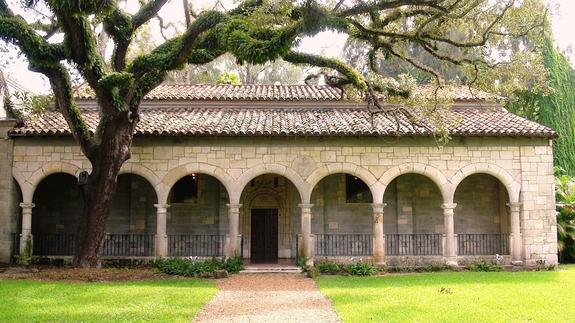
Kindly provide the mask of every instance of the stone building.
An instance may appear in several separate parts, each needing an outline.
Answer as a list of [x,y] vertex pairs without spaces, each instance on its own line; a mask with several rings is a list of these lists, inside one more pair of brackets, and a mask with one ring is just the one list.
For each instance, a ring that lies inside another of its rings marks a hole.
[[[454,89],[452,113],[458,121],[450,130],[451,142],[439,148],[430,132],[400,116],[398,136],[395,117],[385,113],[371,115],[363,106],[341,100],[340,90],[324,86],[290,85],[162,85],[149,94],[143,104],[130,160],[123,166],[108,223],[108,233],[103,250],[104,257],[209,256],[237,255],[254,262],[273,262],[283,259],[307,258],[308,263],[320,258],[361,259],[390,264],[441,261],[460,264],[479,257],[493,259],[497,253],[508,263],[557,263],[553,183],[552,130],[508,112],[483,93],[473,95],[464,89]],[[61,114],[51,110],[39,115],[33,115],[17,126],[11,119],[0,120],[0,261],[6,262],[23,248],[23,241],[30,237],[33,243],[33,255],[48,257],[72,256],[77,220],[83,209],[77,177],[91,167],[71,137]],[[90,93],[79,95],[78,103],[92,128],[99,117]]]

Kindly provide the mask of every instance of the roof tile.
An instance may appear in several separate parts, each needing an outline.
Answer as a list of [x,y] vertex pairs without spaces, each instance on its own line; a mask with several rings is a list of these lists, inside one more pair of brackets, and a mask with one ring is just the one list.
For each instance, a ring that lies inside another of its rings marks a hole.
[[[406,116],[399,115],[400,126],[398,135],[395,117],[388,113],[370,114],[366,109],[342,107],[336,108],[320,108],[298,107],[294,108],[208,107],[149,108],[141,108],[140,121],[136,130],[136,135],[155,136],[393,136],[397,135],[412,136],[431,136],[431,132],[423,127],[412,124]],[[503,109],[481,108],[462,108],[451,111],[458,120],[457,124],[449,130],[452,136],[509,136],[554,137],[556,133],[551,129],[515,115]],[[21,127],[16,127],[11,131],[11,135],[39,136],[60,135],[71,134],[62,115],[55,111],[48,111],[42,114],[30,116]],[[82,112],[91,130],[95,129],[99,118],[97,110],[85,108]]]

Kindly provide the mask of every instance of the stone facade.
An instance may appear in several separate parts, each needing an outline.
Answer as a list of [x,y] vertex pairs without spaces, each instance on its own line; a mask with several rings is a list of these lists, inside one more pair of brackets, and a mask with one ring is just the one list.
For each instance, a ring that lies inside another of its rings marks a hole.
[[[519,137],[456,137],[445,147],[437,148],[432,138],[350,137],[201,137],[171,138],[136,137],[132,151],[132,158],[124,166],[122,172],[142,176],[151,188],[141,196],[123,197],[134,201],[130,210],[124,209],[121,214],[135,214],[132,219],[124,221],[131,228],[159,234],[194,231],[229,233],[233,250],[234,221],[239,221],[237,232],[247,236],[249,208],[279,206],[284,214],[280,214],[279,233],[295,240],[295,234],[306,234],[308,223],[308,207],[311,211],[310,228],[311,234],[344,232],[375,233],[382,223],[384,233],[436,233],[445,235],[444,259],[457,261],[455,233],[512,233],[513,259],[531,264],[543,259],[549,264],[556,264],[556,222],[554,209],[552,145],[550,139]],[[7,205],[0,215],[0,255],[5,262],[9,254],[9,234],[16,229],[16,210],[10,209],[15,197],[12,176],[22,191],[22,204],[26,209],[35,199],[34,192],[43,179],[53,173],[67,173],[75,176],[82,170],[90,170],[90,165],[70,137],[16,138],[0,142],[1,164],[9,167],[0,167],[0,202]],[[193,173],[213,176],[214,182],[204,187],[198,201],[189,205],[170,205],[170,190],[179,179]],[[372,203],[347,204],[341,194],[345,192],[343,176],[333,176],[341,173],[354,175],[366,183],[372,196]],[[293,241],[287,240],[278,246],[280,257],[293,257]],[[265,174],[274,174],[271,178],[252,185],[253,180]],[[119,192],[125,194],[134,188],[134,181]],[[382,221],[376,210],[385,202]],[[157,202],[157,219],[152,207]],[[273,182],[274,175],[279,178],[277,185]],[[235,219],[238,204],[242,204]],[[37,204],[32,211],[42,208]]]

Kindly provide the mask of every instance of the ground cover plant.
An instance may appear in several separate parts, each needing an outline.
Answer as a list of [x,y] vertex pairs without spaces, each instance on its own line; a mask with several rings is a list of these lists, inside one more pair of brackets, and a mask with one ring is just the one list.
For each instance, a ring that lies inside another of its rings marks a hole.
[[153,267],[159,270],[160,272],[171,275],[177,275],[191,277],[210,277],[217,271],[225,271],[232,274],[240,272],[243,268],[243,264],[242,259],[238,258],[219,259],[215,258],[204,260],[188,258],[172,258],[168,259],[158,259],[153,263]]
[[451,322],[509,322],[529,321],[540,322],[564,321],[575,316],[575,310],[571,301],[575,295],[575,265],[563,266],[557,271],[511,272],[448,272],[366,277],[320,276],[317,280],[319,288],[331,301],[339,315],[344,321],[355,322],[377,321],[396,322],[432,321]]
[[129,282],[90,283],[25,280],[0,280],[0,322],[45,322],[49,321],[68,322],[137,322],[152,321],[175,322],[191,321],[201,307],[211,299],[217,291],[215,283],[209,281],[199,280],[179,279],[181,280],[161,280]]

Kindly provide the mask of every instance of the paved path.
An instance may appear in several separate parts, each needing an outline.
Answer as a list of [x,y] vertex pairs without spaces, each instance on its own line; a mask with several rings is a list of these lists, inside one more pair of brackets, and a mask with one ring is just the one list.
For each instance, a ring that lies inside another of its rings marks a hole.
[[302,274],[244,274],[232,276],[219,282],[220,292],[200,312],[196,318],[195,322],[312,322],[316,323],[323,322],[340,322],[329,301],[321,294],[313,280],[306,277]]

